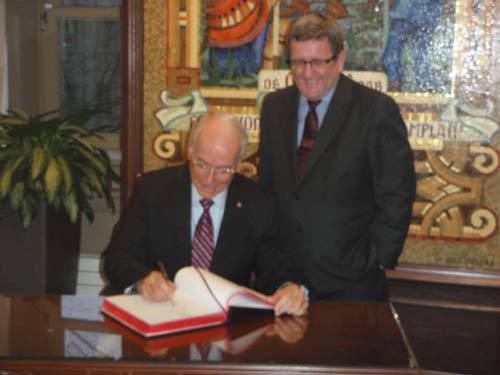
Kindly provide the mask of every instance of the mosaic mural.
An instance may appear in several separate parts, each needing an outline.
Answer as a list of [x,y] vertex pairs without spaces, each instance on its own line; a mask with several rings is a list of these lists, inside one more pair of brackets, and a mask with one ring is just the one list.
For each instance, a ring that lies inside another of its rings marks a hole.
[[368,86],[384,91],[393,96],[400,106],[414,152],[417,177],[417,194],[408,241],[400,259],[400,263],[440,266],[464,270],[500,272],[500,238],[497,227],[500,214],[499,132],[500,122],[500,4],[494,0],[345,0],[341,1],[301,0],[232,0],[226,1],[144,0],[145,32],[144,56],[145,126],[144,169],[149,170],[183,162],[187,134],[193,121],[209,110],[222,110],[237,115],[248,130],[250,142],[247,158],[238,169],[242,173],[255,178],[259,127],[259,103],[266,93],[293,83],[288,70],[284,41],[288,24],[297,16],[311,10],[318,11],[336,19],[345,33],[347,55],[346,74]]

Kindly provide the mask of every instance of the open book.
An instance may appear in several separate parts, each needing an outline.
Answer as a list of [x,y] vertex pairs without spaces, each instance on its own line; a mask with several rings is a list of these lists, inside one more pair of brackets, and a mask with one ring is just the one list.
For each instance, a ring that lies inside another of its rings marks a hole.
[[230,307],[240,307],[262,309],[273,309],[272,305],[267,302],[264,295],[245,287],[241,286],[205,270],[192,267],[185,267],[177,272],[174,282],[176,289],[173,302],[150,302],[140,295],[120,295],[105,298],[100,308],[103,312],[144,336],[149,337],[222,324],[227,321]]

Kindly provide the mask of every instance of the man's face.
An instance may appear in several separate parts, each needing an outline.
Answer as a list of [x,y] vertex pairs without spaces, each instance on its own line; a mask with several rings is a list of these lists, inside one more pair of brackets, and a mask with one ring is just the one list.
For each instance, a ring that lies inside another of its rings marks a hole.
[[190,162],[190,170],[192,182],[202,198],[212,198],[229,187],[234,175],[234,170],[237,166],[238,158],[240,150],[240,140],[238,135],[234,132],[222,132],[219,130],[214,130],[208,123],[201,130],[193,147],[188,150]]
[[[292,63],[292,71],[295,83],[302,95],[309,100],[319,100],[325,96],[335,85],[343,69],[345,58],[345,52],[341,51],[335,60],[330,61],[322,66],[314,66],[310,63],[300,64],[296,66]],[[292,62],[295,61],[310,62],[314,60],[329,60],[333,55],[327,37],[321,37],[323,38],[300,41],[296,40],[292,40],[290,46],[290,58]]]

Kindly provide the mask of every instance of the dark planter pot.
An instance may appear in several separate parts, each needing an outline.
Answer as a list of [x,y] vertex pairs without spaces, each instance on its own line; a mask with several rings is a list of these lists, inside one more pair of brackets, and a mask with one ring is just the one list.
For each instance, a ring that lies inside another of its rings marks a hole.
[[38,294],[75,294],[77,280],[81,227],[80,219],[76,224],[71,223],[66,213],[62,211],[57,211],[43,206],[38,209],[36,218],[28,229],[23,229],[18,214],[9,209],[0,209],[0,292],[9,293]]

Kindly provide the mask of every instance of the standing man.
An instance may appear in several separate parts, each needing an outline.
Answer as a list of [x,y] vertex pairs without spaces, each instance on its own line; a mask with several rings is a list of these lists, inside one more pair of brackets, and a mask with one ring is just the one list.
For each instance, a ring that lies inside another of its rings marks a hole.
[[[189,165],[167,168],[146,174],[138,181],[129,207],[114,229],[110,243],[104,253],[104,271],[114,292],[122,292],[125,288],[135,285],[139,292],[147,298],[156,301],[172,299],[176,287],[160,272],[163,264],[167,273],[173,277],[181,267],[192,265],[201,267],[241,285],[250,286],[252,273],[256,276],[253,286],[261,292],[271,293],[286,280],[275,280],[279,263],[275,249],[276,225],[276,203],[273,193],[234,172],[245,154],[247,139],[246,131],[235,118],[219,113],[210,113],[202,118],[192,131],[188,148]],[[268,298],[270,302],[275,303],[275,314],[286,313],[300,315],[306,312],[308,305],[307,298],[297,284],[290,283],[284,285]]]
[[397,105],[389,96],[367,88],[341,75],[346,57],[341,32],[335,21],[314,13],[297,18],[290,26],[287,42],[295,85],[270,94],[264,100],[261,116],[261,133],[259,177],[262,183],[273,188],[278,195],[281,224],[280,234],[281,246],[288,251],[289,271],[301,276],[301,282],[308,288],[312,298],[334,300],[386,301],[388,297],[387,283],[383,269],[394,267],[402,250],[410,221],[412,204],[415,193],[415,182],[412,151],[407,140],[407,133]]

